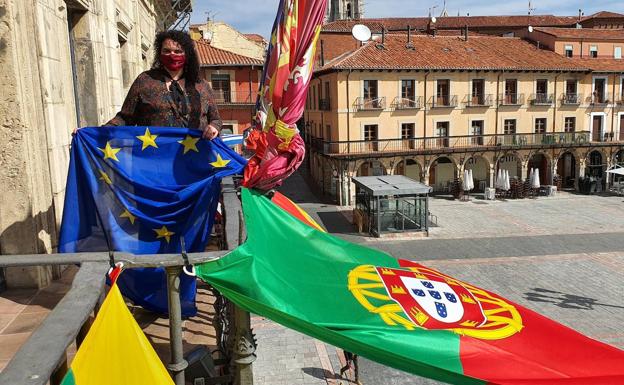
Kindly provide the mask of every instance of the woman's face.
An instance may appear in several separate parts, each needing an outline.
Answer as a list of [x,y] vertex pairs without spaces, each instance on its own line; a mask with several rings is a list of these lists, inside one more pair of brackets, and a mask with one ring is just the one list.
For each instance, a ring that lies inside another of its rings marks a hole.
[[178,54],[178,55],[182,54],[186,54],[182,46],[177,42],[171,39],[165,39],[162,45],[161,52],[159,52],[163,55]]

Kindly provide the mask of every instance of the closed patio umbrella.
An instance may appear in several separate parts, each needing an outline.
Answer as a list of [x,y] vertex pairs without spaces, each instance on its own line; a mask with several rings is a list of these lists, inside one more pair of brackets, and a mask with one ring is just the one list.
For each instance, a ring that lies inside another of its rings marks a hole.
[[509,171],[507,170],[505,170],[505,175],[504,179],[505,181],[505,185],[504,190],[506,191],[510,190],[510,180]]
[[495,188],[501,189],[502,187],[502,169],[500,168],[499,167],[495,183]]
[[469,178],[470,190],[473,190],[475,188],[474,183],[474,181],[472,169],[470,169],[468,170],[469,174]]
[[532,187],[538,189],[536,188],[540,188],[541,184],[540,182],[539,169],[537,168],[536,167],[533,176],[533,182]]
[[470,184],[468,180],[469,176],[469,174],[468,170],[464,170],[462,187],[464,191],[469,191],[470,189]]
[[534,168],[531,168],[530,171],[528,179],[529,181],[530,186],[533,186],[534,176]]

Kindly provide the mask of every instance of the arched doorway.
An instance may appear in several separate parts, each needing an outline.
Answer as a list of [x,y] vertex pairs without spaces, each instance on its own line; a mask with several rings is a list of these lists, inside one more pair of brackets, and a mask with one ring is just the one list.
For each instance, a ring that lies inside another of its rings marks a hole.
[[510,178],[514,178],[519,179],[522,169],[522,165],[520,159],[514,154],[508,154],[510,155],[505,155],[498,159],[497,166],[495,171],[497,174],[499,169],[508,171]]
[[587,171],[586,175],[597,179],[602,180],[604,176],[604,171],[606,164],[604,164],[603,156],[601,152],[597,150],[593,150],[588,156],[589,163],[588,161]]
[[[615,155],[613,159],[614,162],[613,163],[624,167],[624,150],[619,150]],[[624,130],[624,126],[622,129]]]
[[411,159],[407,159],[407,160],[399,162],[396,167],[395,174],[398,175],[403,175],[417,181],[421,181],[421,177],[422,169],[420,165],[415,160]]
[[429,184],[433,189],[434,192],[450,192],[450,186],[455,178],[455,166],[452,160],[447,157],[440,157],[434,161],[430,167],[429,178]]
[[467,170],[472,170],[473,181],[475,187],[474,191],[479,192],[484,192],[485,188],[488,187],[489,179],[489,164],[483,157],[479,156],[474,156],[466,161],[465,168]]
[[379,176],[386,175],[386,170],[382,163],[375,160],[373,161],[364,162],[358,169],[357,172],[357,176]]
[[557,173],[560,177],[561,183],[562,188],[566,188],[570,189],[575,187],[576,174],[576,159],[573,153],[569,152],[566,152],[560,156],[557,163]]
[[538,153],[532,156],[529,160],[528,164],[527,173],[528,174],[523,177],[528,178],[532,169],[538,169],[539,171],[540,184],[545,185],[550,183],[552,179],[550,173],[549,160],[544,154]]

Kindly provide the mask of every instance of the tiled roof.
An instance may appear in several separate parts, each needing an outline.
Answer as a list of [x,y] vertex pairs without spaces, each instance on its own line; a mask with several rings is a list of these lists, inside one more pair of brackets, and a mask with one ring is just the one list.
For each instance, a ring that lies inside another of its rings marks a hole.
[[263,36],[262,36],[258,34],[244,34],[245,37],[250,40],[257,43],[266,43],[266,41]]
[[624,29],[605,29],[583,28],[558,28],[540,27],[534,29],[537,31],[552,35],[558,38],[567,39],[578,39],[582,38],[586,39],[607,40],[624,40]]
[[213,47],[205,40],[196,41],[197,50],[199,54],[200,66],[249,66],[253,65],[260,66],[264,65],[263,61]]
[[319,71],[338,69],[378,69],[382,70],[395,69],[423,69],[484,70],[544,70],[585,71],[589,69],[551,51],[537,48],[533,45],[518,38],[510,38],[487,36],[469,36],[468,42],[459,37],[439,36],[435,37],[419,35],[412,37],[413,50],[406,47],[406,34],[386,34],[384,49],[378,48],[379,42],[371,41],[355,51],[348,52],[327,63]]
[[604,58],[575,58],[571,59],[567,59],[576,63],[580,66],[588,68],[595,72],[619,72],[624,73],[624,59]]
[[624,18],[624,14],[606,11],[601,11],[594,14],[588,16],[583,19],[600,18]]
[[[530,24],[534,26],[574,26],[579,18],[573,16],[531,15],[530,18],[527,16],[453,16],[437,18],[435,25],[436,29],[459,29],[468,25],[469,28],[496,28],[509,27],[514,28],[525,27]],[[413,18],[377,18],[353,20],[341,20],[328,23],[323,26],[323,32],[350,32],[352,28],[355,24],[364,24],[374,31],[379,31],[384,27],[389,30],[398,29],[406,29],[409,24],[413,28],[426,28],[430,19],[427,17],[417,17]]]

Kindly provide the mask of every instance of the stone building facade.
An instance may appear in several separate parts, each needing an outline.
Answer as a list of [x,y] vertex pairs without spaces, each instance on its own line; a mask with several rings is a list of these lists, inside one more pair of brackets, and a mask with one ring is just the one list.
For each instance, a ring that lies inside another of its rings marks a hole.
[[509,171],[511,177],[526,179],[531,168],[539,168],[542,184],[549,185],[561,178],[561,187],[578,187],[579,178],[589,174],[606,182],[605,170],[613,164],[624,164],[624,61],[613,58],[567,58],[519,38],[486,36],[440,36],[387,33],[384,37],[328,61],[315,72],[310,86],[304,119],[304,131],[309,148],[309,163],[312,176],[322,190],[341,204],[353,204],[356,189],[350,179],[355,176],[402,174],[432,186],[435,191],[443,191],[468,168],[472,169],[478,191],[493,187],[498,168]]
[[[99,125],[107,121],[119,110],[128,89],[137,74],[150,67],[153,58],[152,47],[155,33],[173,24],[180,15],[172,6],[181,2],[158,0],[0,0],[0,78],[3,88],[0,98],[0,184],[3,190],[0,196],[0,254],[31,254],[55,251],[62,213],[72,131],[77,127]],[[44,287],[61,271],[45,267],[6,269],[0,285],[11,287]]]

